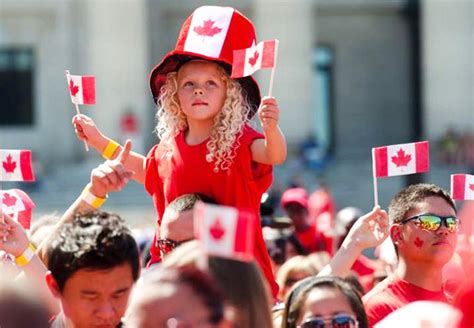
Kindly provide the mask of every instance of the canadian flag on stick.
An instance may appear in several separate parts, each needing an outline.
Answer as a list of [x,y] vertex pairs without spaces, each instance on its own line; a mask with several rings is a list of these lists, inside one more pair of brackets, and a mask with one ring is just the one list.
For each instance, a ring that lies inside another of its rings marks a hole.
[[425,172],[429,171],[429,142],[427,141],[403,144],[374,148],[373,151],[373,162],[375,174],[377,178],[383,177],[403,175]]
[[70,75],[66,69],[66,75],[71,98],[72,103],[75,104],[92,105],[96,103],[95,90],[95,77],[91,75],[77,76],[79,75]]
[[0,203],[3,213],[16,217],[18,222],[26,229],[30,229],[32,210],[35,206],[34,202],[32,201],[26,193],[21,190],[17,189],[12,189],[8,190],[0,190]]
[[451,197],[455,200],[474,200],[474,175],[460,174],[452,174],[451,177]]
[[212,255],[236,259],[244,261],[249,261],[253,259],[255,236],[256,218],[252,213],[242,210],[237,210],[236,208],[199,203],[195,206],[194,215],[195,236],[200,242],[203,249],[207,254]]
[[261,42],[257,45],[246,49],[234,50],[233,55],[233,61],[231,77],[234,78],[246,77],[263,68],[273,68],[276,64],[276,55],[279,40],[269,40]]
[[31,150],[12,150],[0,149],[0,160],[1,164],[0,171],[0,181],[35,181],[35,179],[32,168],[31,157]]

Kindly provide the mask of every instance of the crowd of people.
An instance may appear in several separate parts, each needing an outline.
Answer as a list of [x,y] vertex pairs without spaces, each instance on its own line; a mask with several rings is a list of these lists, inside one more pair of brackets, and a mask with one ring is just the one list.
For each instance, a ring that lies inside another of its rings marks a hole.
[[474,167],[474,136],[469,130],[462,133],[458,133],[452,129],[448,129],[439,140],[438,149],[438,156],[441,163],[448,164],[463,165],[469,167],[470,171],[473,171]]
[[[474,321],[471,311],[474,306],[474,282],[466,273],[473,269],[471,248],[456,248],[461,225],[455,205],[448,192],[432,184],[417,184],[406,187],[395,195],[386,211],[377,206],[364,215],[356,206],[337,210],[326,186],[310,194],[304,188],[290,188],[284,191],[278,203],[286,217],[276,217],[272,208],[262,206],[262,197],[272,182],[272,166],[286,160],[286,141],[279,127],[279,107],[274,97],[261,97],[258,85],[251,76],[231,77],[233,50],[255,47],[256,38],[252,22],[231,7],[204,6],[197,9],[184,23],[175,48],[151,71],[150,82],[152,93],[158,107],[156,131],[160,141],[146,156],[133,152],[130,139],[122,146],[102,133],[91,118],[83,115],[74,116],[73,123],[77,136],[105,157],[106,161],[91,171],[89,182],[63,215],[37,219],[29,233],[11,216],[0,211],[0,272],[0,328],[40,327],[290,327],[313,328],[398,327],[402,322],[411,327],[473,327]],[[252,254],[249,258],[212,256],[196,234],[194,206],[200,202],[242,209],[257,219]],[[120,191],[131,179],[144,185],[156,208],[157,221],[151,238],[132,233],[120,215],[101,210],[108,196]],[[254,114],[258,117],[264,133],[257,132],[249,123]]]

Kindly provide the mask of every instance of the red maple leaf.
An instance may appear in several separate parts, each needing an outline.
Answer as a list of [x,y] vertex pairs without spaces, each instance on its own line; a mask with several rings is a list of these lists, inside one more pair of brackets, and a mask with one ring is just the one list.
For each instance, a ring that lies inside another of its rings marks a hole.
[[71,78],[69,84],[69,89],[72,96],[75,97],[79,90],[79,86],[75,85],[74,84],[73,80]]
[[209,231],[214,240],[219,240],[225,235],[225,231],[221,223],[219,218],[216,218],[216,219],[211,227]]
[[2,202],[8,207],[14,206],[16,204],[17,198],[7,193],[6,192],[3,196]]
[[6,159],[7,160],[2,162],[3,167],[7,174],[8,173],[13,173],[16,167],[16,162],[14,161],[12,161],[12,157],[11,154],[9,154]]
[[258,57],[259,59],[259,54],[257,50],[256,50],[253,56],[254,57],[249,58],[249,60],[248,61],[251,66],[254,66],[256,64]]
[[474,184],[470,184],[469,187],[470,190],[474,191]]
[[195,26],[193,30],[199,35],[204,36],[208,36],[212,37],[222,31],[222,29],[216,26],[214,27],[212,26],[216,23],[210,19],[205,21],[204,21],[202,26]]
[[400,148],[397,153],[397,156],[392,156],[392,161],[397,167],[406,166],[411,160],[411,155],[406,155],[403,149],[401,148]]
[[424,242],[423,240],[422,240],[418,237],[417,237],[414,242],[414,243],[416,247],[421,248],[423,246]]

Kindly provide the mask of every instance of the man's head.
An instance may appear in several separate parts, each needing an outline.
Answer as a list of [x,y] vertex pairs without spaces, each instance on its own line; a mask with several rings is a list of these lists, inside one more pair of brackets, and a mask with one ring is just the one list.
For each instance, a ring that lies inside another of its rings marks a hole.
[[308,207],[308,196],[306,190],[302,188],[292,188],[285,191],[282,195],[281,202],[281,206],[293,222],[293,223],[296,228],[307,225]]
[[392,224],[389,232],[400,257],[407,261],[413,261],[431,263],[441,266],[448,262],[454,253],[457,240],[457,232],[459,223],[456,218],[456,210],[455,205],[448,193],[440,187],[430,184],[416,184],[403,189],[394,197],[389,206],[389,217]]
[[76,215],[71,223],[63,226],[58,232],[48,250],[48,268],[51,273],[47,275],[47,282],[53,294],[60,300],[65,321],[73,323],[74,327],[116,327],[125,311],[131,289],[139,274],[139,254],[136,242],[120,217],[102,212],[84,216]]

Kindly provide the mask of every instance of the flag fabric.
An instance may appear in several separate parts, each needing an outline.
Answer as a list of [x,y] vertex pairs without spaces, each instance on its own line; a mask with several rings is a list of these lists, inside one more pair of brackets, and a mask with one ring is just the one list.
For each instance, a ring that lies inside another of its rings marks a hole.
[[26,193],[21,190],[17,189],[11,189],[9,190],[0,190],[0,203],[3,213],[13,216],[25,229],[29,229],[31,222],[32,210],[35,206],[34,202],[30,198]]
[[474,175],[462,174],[451,174],[451,197],[455,200],[474,200]]
[[31,150],[14,150],[0,149],[0,160],[1,164],[0,173],[0,181],[35,181],[35,179],[32,168],[31,155]]
[[245,261],[249,261],[253,259],[255,237],[256,217],[250,212],[230,207],[205,204],[203,202],[196,204],[194,215],[195,236],[199,241],[205,253],[212,255]]
[[233,33],[228,33],[230,28],[231,24],[236,24],[235,20],[236,14],[234,9],[230,7],[222,7],[204,6],[194,10],[190,24],[188,29],[183,26],[182,31],[188,34],[184,41],[183,51],[192,52],[214,58],[219,58],[223,52],[227,51],[226,46],[231,40],[239,39],[240,35],[236,34],[237,29],[230,29]]
[[419,142],[386,146],[373,149],[373,162],[376,178],[382,177],[404,175],[425,172],[429,171],[429,141],[422,141],[424,142]]
[[70,75],[68,70],[66,72],[67,80],[71,98],[72,103],[76,104],[91,105],[96,104],[95,89],[95,77],[91,75],[86,75],[82,76],[78,75]]
[[256,71],[263,68],[271,68],[275,66],[276,60],[276,53],[278,44],[278,40],[269,40],[258,43],[260,44],[246,49],[234,50],[233,55],[233,61],[231,78],[236,78],[245,77],[252,74]]

